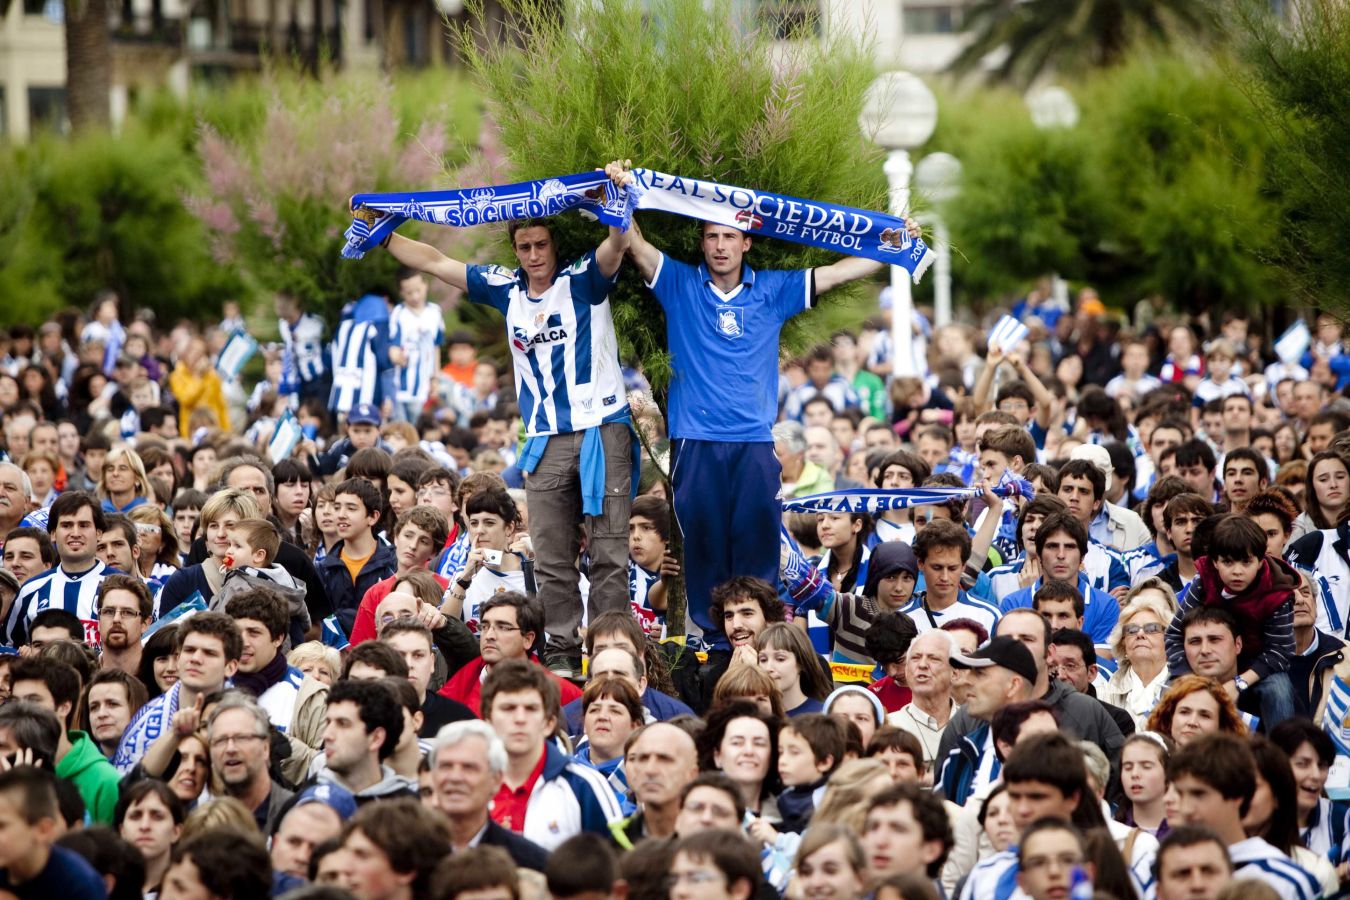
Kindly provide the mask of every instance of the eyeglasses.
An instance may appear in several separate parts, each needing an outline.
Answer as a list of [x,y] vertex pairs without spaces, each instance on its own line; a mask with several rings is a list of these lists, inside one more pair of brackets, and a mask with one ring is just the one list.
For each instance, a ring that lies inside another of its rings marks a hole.
[[135,610],[111,608],[104,608],[99,610],[99,618],[103,618],[115,620],[125,620],[129,621],[142,618],[139,611]]
[[418,491],[418,496],[442,497],[449,497],[453,496],[453,492],[448,488],[438,487],[436,488],[423,488]]
[[695,886],[708,885],[724,881],[725,877],[718,872],[710,870],[695,870],[690,872],[678,873],[673,873],[665,878],[665,887],[669,890],[683,883]]
[[211,738],[210,745],[212,748],[219,749],[226,747],[232,743],[239,747],[250,742],[266,740],[268,736],[260,734],[246,734],[244,735],[223,735]]
[[1133,636],[1142,633],[1149,635],[1156,635],[1164,632],[1164,626],[1158,623],[1148,623],[1143,625],[1135,624],[1129,624],[1123,627],[1123,633],[1128,636]]
[[480,633],[485,633],[493,632],[503,634],[510,634],[518,632],[521,630],[519,626],[498,622],[481,621],[479,625]]

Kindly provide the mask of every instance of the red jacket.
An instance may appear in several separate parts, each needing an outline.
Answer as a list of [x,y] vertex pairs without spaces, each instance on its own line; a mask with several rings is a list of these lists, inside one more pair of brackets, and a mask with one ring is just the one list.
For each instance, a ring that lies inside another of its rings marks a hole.
[[[375,620],[375,614],[379,604],[391,592],[398,578],[396,574],[372,585],[362,598],[358,607],[349,642],[353,646],[365,641],[376,639],[378,629]],[[448,580],[432,573],[443,589],[448,588]]]
[[[462,668],[449,679],[439,692],[441,696],[460,702],[471,709],[475,715],[482,716],[480,706],[482,687],[482,674],[487,662],[480,657]],[[549,672],[549,676],[558,684],[561,695],[561,706],[565,706],[581,697],[581,690],[572,683]]]

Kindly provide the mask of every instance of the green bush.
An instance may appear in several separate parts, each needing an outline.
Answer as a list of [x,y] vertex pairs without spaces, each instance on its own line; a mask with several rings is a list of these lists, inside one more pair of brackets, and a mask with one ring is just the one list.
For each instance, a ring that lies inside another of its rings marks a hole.
[[1258,306],[1280,290],[1284,276],[1252,249],[1250,238],[1268,232],[1283,213],[1279,193],[1271,189],[1270,136],[1263,123],[1252,119],[1247,100],[1224,67],[1206,57],[1139,54],[1127,64],[1083,80],[1075,89],[1082,120],[1072,129],[1036,130],[1017,94],[1000,92],[953,96],[943,106],[946,120],[929,146],[955,153],[965,163],[963,189],[950,211],[958,283],[980,296],[1007,294],[1049,271],[1095,286],[1108,301],[1130,305],[1142,295],[1159,293],[1179,306],[1198,309],[1222,303]]
[[181,195],[196,181],[192,161],[169,137],[152,135],[132,126],[120,137],[93,133],[68,141],[47,136],[26,147],[8,149],[1,164],[7,197],[18,198],[19,204],[6,203],[0,226],[0,298],[4,298],[5,320],[39,323],[67,304],[86,305],[100,288],[115,289],[130,307],[152,309],[162,321],[201,316],[204,310],[218,310],[220,302],[241,286],[230,272],[212,263],[203,230],[183,206]]

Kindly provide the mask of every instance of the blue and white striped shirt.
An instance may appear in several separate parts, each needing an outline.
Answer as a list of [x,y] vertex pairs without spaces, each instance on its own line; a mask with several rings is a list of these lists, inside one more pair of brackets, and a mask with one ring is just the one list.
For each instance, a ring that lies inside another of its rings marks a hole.
[[1232,862],[1234,879],[1248,878],[1262,881],[1274,888],[1283,900],[1313,900],[1323,893],[1317,878],[1296,864],[1286,855],[1259,837],[1251,837],[1229,846],[1229,854]]
[[512,355],[519,407],[528,437],[578,432],[605,423],[628,408],[608,294],[615,280],[602,274],[593,250],[556,273],[554,282],[539,298],[530,297],[524,270],[512,271],[500,266],[467,266],[468,298],[473,302],[491,306],[503,314]]
[[420,309],[413,309],[403,304],[396,305],[390,317],[391,343],[403,349],[407,355],[407,361],[399,371],[397,400],[402,403],[425,404],[429,396],[432,378],[438,369],[437,348],[444,343],[444,325],[442,312],[438,304],[428,303]]
[[344,319],[340,324],[332,348],[334,373],[329,403],[330,409],[345,414],[358,404],[378,402],[379,372],[375,343],[380,322],[358,322],[352,319]]
[[279,320],[279,330],[284,345],[283,372],[294,377],[301,383],[312,382],[322,377],[325,371],[324,348],[323,338],[325,329],[324,322],[314,314],[306,313],[301,315],[293,326],[284,319]]
[[6,628],[7,643],[16,647],[28,642],[32,619],[39,613],[47,609],[64,609],[76,615],[85,626],[87,640],[97,634],[97,600],[98,588],[105,576],[119,572],[96,559],[90,568],[80,573],[69,573],[59,566],[34,576],[25,582],[14,602]]

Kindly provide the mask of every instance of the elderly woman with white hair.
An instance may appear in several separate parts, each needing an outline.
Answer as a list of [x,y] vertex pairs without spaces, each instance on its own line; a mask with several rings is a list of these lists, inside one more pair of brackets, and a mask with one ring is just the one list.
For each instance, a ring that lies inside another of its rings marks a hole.
[[1163,638],[1176,610],[1175,596],[1169,586],[1158,577],[1150,577],[1141,581],[1131,589],[1122,605],[1118,622],[1110,637],[1109,642],[1119,666],[1104,690],[1099,692],[1098,699],[1125,709],[1132,715],[1139,730],[1143,730],[1148,716],[1166,687],[1169,676]]

